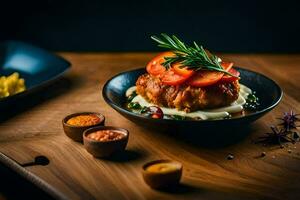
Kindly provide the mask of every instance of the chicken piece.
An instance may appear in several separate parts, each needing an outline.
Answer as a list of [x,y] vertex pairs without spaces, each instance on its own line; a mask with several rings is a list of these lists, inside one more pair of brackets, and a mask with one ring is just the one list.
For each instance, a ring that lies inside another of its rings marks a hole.
[[164,85],[159,78],[152,76],[149,74],[142,74],[138,79],[136,83],[137,89],[137,94],[141,95],[148,101],[156,105],[164,107],[175,108],[189,112],[199,110],[216,108],[229,105],[233,102],[238,99],[240,89],[238,80],[233,82],[227,83],[220,83],[205,87],[196,87],[185,85],[172,86],[170,85]]

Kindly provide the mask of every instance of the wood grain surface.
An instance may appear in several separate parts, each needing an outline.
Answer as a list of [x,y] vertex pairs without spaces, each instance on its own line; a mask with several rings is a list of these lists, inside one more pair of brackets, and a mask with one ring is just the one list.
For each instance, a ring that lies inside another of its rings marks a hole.
[[[247,137],[230,145],[217,148],[208,148],[186,142],[175,137],[148,130],[135,124],[124,118],[106,104],[101,96],[101,89],[107,79],[120,72],[144,66],[154,54],[150,53],[59,53],[72,63],[72,69],[65,77],[27,100],[1,113],[0,134],[0,151],[18,163],[22,164],[32,161],[36,155],[44,155],[50,159],[50,164],[45,166],[31,166],[24,168],[30,173],[57,190],[61,198],[74,199],[198,199],[300,199],[300,144],[290,145],[284,149],[254,144],[250,140],[270,131],[269,126],[277,123],[276,117],[280,116],[285,111],[293,110],[300,114],[300,55],[258,55],[254,54],[234,55],[228,54],[220,55],[225,59],[233,61],[236,65],[262,73],[274,80],[282,87],[284,94],[282,102],[272,111],[252,125],[251,130]],[[109,160],[94,159],[85,149],[82,144],[73,141],[66,137],[63,131],[61,121],[65,115],[81,111],[94,111],[106,115],[106,125],[123,127],[130,131],[130,137],[126,152],[119,157]],[[156,159],[172,159],[181,162],[184,168],[182,181],[180,186],[171,190],[163,191],[152,190],[144,183],[141,173],[141,168],[144,163]],[[225,159],[230,152],[236,157],[232,160]],[[258,158],[262,151],[268,153],[264,158]],[[246,134],[241,130],[239,134]]]

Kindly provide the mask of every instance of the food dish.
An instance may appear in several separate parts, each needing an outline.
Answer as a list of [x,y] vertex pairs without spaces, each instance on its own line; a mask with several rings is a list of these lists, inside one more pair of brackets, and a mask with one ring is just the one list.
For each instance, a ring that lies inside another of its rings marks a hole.
[[127,107],[133,112],[148,116],[148,117],[157,118],[189,120],[197,120],[218,119],[234,117],[247,114],[256,110],[259,105],[258,99],[250,88],[240,83],[240,72],[233,68],[233,63],[224,61],[220,58],[194,43],[194,47],[186,45],[175,36],[171,37],[162,33],[162,39],[154,36],[153,39],[159,43],[161,47],[164,47],[170,50],[159,54],[150,61],[146,67],[147,73],[138,77],[135,86],[131,87],[125,92],[128,99]]
[[166,48],[171,51],[163,52],[153,58],[146,66],[147,73],[138,77],[135,86],[129,88],[126,92],[128,100],[127,108],[134,112],[154,118],[176,119],[187,120],[202,120],[234,117],[247,114],[251,112],[255,112],[259,105],[259,100],[251,89],[245,85],[240,84],[240,72],[235,69],[232,62],[224,61],[220,58],[194,43],[194,47],[186,45],[175,36],[171,37],[162,33],[163,38],[153,37],[161,46]]
[[[135,92],[139,91],[139,87],[132,87],[127,90],[127,97],[129,102],[126,106],[134,112],[143,114],[153,118],[177,119],[198,120],[202,120],[224,118],[241,115],[245,115],[245,114],[255,110],[256,109],[248,110],[244,109],[243,105],[248,101],[248,95],[253,95],[251,89],[244,85],[234,82],[235,83],[223,84],[217,84],[207,88],[192,88],[188,86],[182,86],[185,88],[169,87],[166,90],[162,89],[160,100],[166,97],[165,101],[167,105],[171,105],[180,106],[184,107],[184,111],[177,108],[160,106],[155,103],[150,102],[144,97],[148,94],[152,96],[151,92]],[[196,109],[193,107],[207,107],[211,109]],[[145,76],[145,74],[138,78],[137,85],[139,80]],[[257,104],[257,97],[253,96]],[[189,103],[192,107],[186,107]],[[154,86],[151,82],[150,87]],[[134,94],[135,98],[131,98]]]
[[70,63],[62,58],[47,51],[42,49],[22,42],[14,41],[7,41],[0,44],[0,76],[7,76],[15,72],[19,73],[20,77],[22,77],[25,81],[26,86],[26,90],[14,95],[9,96],[4,98],[0,98],[0,108],[3,108],[11,104],[15,103],[17,99],[22,98],[44,87],[63,75],[70,67]]
[[146,73],[145,67],[121,73],[116,75],[106,82],[103,88],[102,93],[104,99],[111,107],[124,116],[138,124],[154,129],[163,130],[175,130],[178,132],[189,132],[189,133],[207,128],[207,130],[233,128],[247,125],[261,117],[275,107],[280,102],[283,93],[280,87],[272,80],[261,74],[243,68],[235,67],[240,73],[241,83],[247,85],[257,92],[257,95],[260,96],[260,105],[256,111],[247,115],[234,118],[209,120],[183,120],[179,121],[175,119],[153,119],[140,114],[129,111],[125,106],[127,102],[127,98],[125,94],[128,88],[135,84],[139,76]]
[[[220,59],[211,54],[214,65],[220,67],[213,74],[207,73],[207,67],[202,69],[197,68],[188,78],[175,74],[176,63],[168,69],[163,67],[161,60],[168,63],[176,58],[161,56],[157,57],[144,68],[130,71],[119,74],[107,81],[103,88],[102,93],[105,101],[116,110],[123,115],[133,121],[144,126],[161,130],[176,130],[176,132],[188,132],[208,128],[209,130],[222,129],[244,126],[249,124],[265,114],[276,106],[280,102],[283,93],[280,87],[272,80],[261,74],[234,66],[230,63],[225,66],[221,66]],[[170,103],[168,95],[166,91],[170,89],[174,94],[178,94],[178,88],[183,88],[179,92],[193,87],[192,92],[200,90],[204,95],[193,95],[192,101],[188,100],[180,99],[178,105]],[[184,70],[193,69],[200,66],[190,66],[190,68],[182,67],[183,73],[188,73]],[[245,112],[244,108],[245,106],[253,110],[250,112]],[[189,104],[200,98],[200,103],[191,104]],[[207,99],[208,104],[201,103],[203,99]],[[221,87],[225,89],[221,93],[217,90]],[[136,89],[140,95],[132,95]],[[163,87],[168,87],[162,92],[159,90]],[[224,99],[221,101],[218,100],[222,95]],[[213,92],[205,97],[205,93]],[[202,71],[198,77],[198,70]],[[204,72],[204,79],[202,79],[202,72]],[[225,76],[225,81],[220,82]],[[211,53],[205,53],[206,57]],[[256,91],[255,95],[250,91]],[[205,50],[202,48],[202,55]],[[149,70],[151,63],[155,67],[151,66]],[[196,78],[192,77],[196,74]],[[188,102],[187,105],[184,101]],[[201,48],[196,46],[195,48]],[[148,75],[150,71],[151,75]]]

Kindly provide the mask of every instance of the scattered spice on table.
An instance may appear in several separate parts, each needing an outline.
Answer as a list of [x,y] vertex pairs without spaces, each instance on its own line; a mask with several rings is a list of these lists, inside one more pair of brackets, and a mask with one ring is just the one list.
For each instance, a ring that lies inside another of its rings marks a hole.
[[227,156],[227,160],[233,160],[234,159],[234,155],[232,154],[228,154]]

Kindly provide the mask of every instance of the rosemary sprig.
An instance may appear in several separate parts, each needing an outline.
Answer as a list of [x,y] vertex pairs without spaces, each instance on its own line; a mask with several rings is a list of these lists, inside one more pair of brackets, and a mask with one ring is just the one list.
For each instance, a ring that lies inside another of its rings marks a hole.
[[173,34],[171,37],[164,33],[161,33],[162,38],[155,36],[151,36],[151,40],[152,39],[157,42],[159,47],[165,48],[173,51],[175,55],[172,57],[165,57],[165,62],[162,64],[168,69],[174,63],[179,63],[182,65],[179,67],[187,67],[187,68],[195,71],[202,70],[218,71],[235,77],[237,77],[223,69],[219,62],[219,58],[214,54],[208,55],[204,48],[200,45],[193,41],[194,47],[185,44]]

